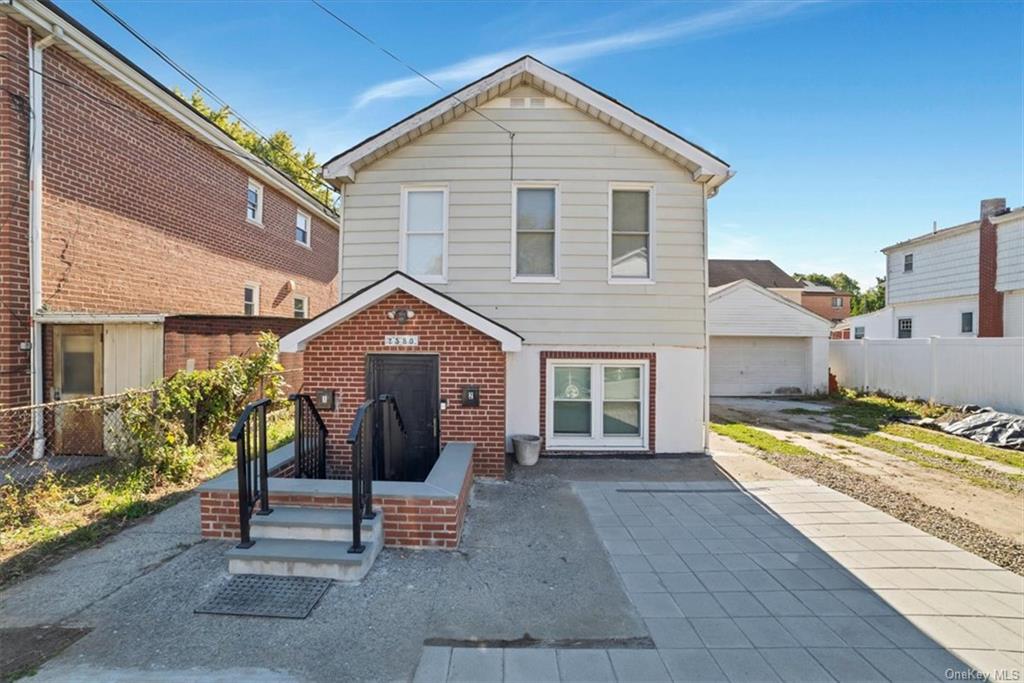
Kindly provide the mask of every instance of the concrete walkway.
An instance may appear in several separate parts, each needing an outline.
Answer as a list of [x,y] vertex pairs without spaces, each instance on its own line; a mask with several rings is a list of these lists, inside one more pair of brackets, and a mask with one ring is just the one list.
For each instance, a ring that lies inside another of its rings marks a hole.
[[999,568],[856,501],[806,480],[758,481],[747,486],[720,480],[704,482],[579,482],[574,484],[630,598],[655,642],[652,649],[521,649],[425,648],[416,677],[422,681],[654,681],[883,680],[906,681],[965,680],[973,672],[994,675],[1024,671],[1024,578]]

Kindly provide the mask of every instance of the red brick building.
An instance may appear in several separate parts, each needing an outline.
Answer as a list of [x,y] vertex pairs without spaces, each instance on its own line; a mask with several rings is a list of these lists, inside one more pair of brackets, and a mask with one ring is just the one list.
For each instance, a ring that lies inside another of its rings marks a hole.
[[18,0],[0,6],[0,273],[0,407],[15,406],[59,398],[116,393],[185,368],[206,368],[227,355],[249,350],[261,329],[283,334],[338,300],[338,215],[283,174],[247,152],[193,108],[48,1]]
[[836,323],[850,316],[852,293],[839,291],[827,286],[804,282],[800,302],[804,307],[821,316]]

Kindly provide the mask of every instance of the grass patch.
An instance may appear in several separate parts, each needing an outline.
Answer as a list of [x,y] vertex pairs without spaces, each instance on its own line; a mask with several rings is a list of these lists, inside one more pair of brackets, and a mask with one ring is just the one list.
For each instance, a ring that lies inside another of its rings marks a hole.
[[[10,583],[77,550],[95,545],[142,518],[163,510],[185,498],[196,485],[233,467],[236,449],[225,434],[209,441],[200,451],[188,477],[175,481],[155,477],[151,470],[141,469],[126,461],[112,461],[101,467],[61,474],[47,474],[27,488],[5,483],[0,488],[0,587]],[[267,418],[268,449],[274,449],[293,439],[294,420],[290,411],[284,411]]]
[[945,434],[921,427],[899,423],[888,424],[883,428],[884,432],[942,448],[954,452],[977,457],[1018,467],[1024,469],[1024,453],[997,448],[959,437]]
[[784,455],[800,457],[819,457],[816,453],[802,446],[775,437],[761,430],[742,423],[716,423],[712,422],[709,427],[716,433],[752,447],[763,452]]
[[846,391],[831,399],[834,405],[829,414],[842,421],[873,431],[879,431],[887,424],[899,418],[936,418],[947,412],[948,407],[937,404],[911,400],[899,399],[878,395],[860,395],[850,391]]

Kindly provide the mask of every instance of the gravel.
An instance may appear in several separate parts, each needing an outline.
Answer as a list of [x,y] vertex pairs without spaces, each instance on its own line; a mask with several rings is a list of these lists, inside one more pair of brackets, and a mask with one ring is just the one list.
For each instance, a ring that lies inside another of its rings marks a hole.
[[1010,571],[1024,576],[1024,544],[1013,542],[972,522],[925,503],[910,495],[887,485],[878,477],[857,472],[845,465],[825,457],[795,457],[757,451],[759,456],[770,463],[793,474],[811,479],[818,483],[856,499],[932,535],[955,545]]

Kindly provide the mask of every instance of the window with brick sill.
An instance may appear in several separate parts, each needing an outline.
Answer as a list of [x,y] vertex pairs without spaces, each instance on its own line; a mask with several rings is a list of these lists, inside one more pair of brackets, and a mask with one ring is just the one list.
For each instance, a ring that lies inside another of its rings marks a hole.
[[310,233],[311,219],[310,215],[298,209],[296,216],[295,241],[304,246],[310,247]]
[[593,448],[630,450],[645,448],[649,407],[647,382],[648,370],[646,363],[622,361],[577,361],[554,359],[548,362],[546,375],[548,384],[546,413],[550,416],[548,420],[546,440],[548,448],[583,449]]
[[259,183],[253,180],[249,180],[246,195],[246,219],[250,222],[261,225],[263,217],[263,186]]
[[308,297],[302,296],[296,296],[293,301],[293,317],[299,319],[304,319],[308,317]]
[[245,285],[243,292],[243,315],[248,316],[259,316],[259,287],[256,285]]

